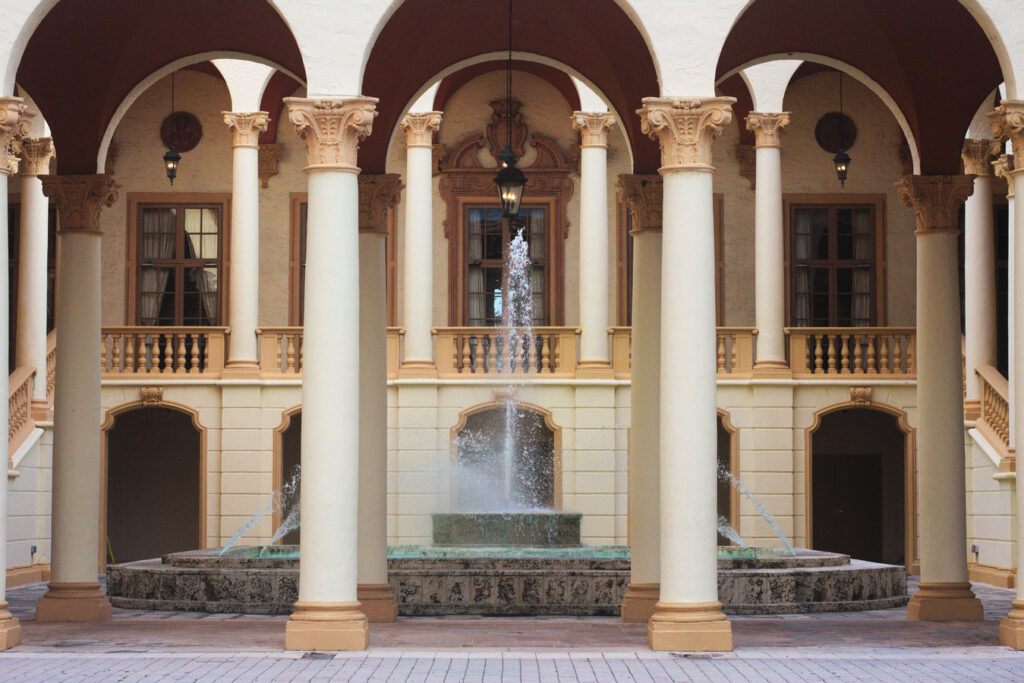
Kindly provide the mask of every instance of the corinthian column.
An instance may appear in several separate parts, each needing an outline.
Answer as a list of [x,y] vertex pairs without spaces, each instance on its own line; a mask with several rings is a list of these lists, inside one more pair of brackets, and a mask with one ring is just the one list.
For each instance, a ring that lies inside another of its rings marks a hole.
[[401,121],[401,128],[406,132],[407,168],[403,288],[404,356],[399,373],[402,377],[436,377],[437,371],[433,361],[432,338],[433,312],[432,308],[433,284],[432,136],[441,126],[442,112],[410,113]]
[[259,295],[259,134],[268,127],[269,117],[267,112],[238,113],[233,112],[222,112],[225,123],[233,130],[233,172],[231,262],[229,322],[231,329],[228,357],[225,370],[227,374],[256,374],[258,370],[258,356],[256,330],[258,323]]
[[754,372],[760,375],[790,375],[785,352],[785,277],[780,136],[781,129],[790,122],[789,112],[771,113],[751,112],[746,118],[746,128],[755,133],[756,146],[755,235],[755,302],[757,333],[757,350]]
[[972,192],[972,176],[906,176],[897,185],[900,199],[915,210],[917,245],[917,375],[919,423],[918,432],[918,505],[921,510],[919,536],[921,567],[921,585],[908,604],[908,619],[936,621],[982,619],[982,606],[971,590],[967,575],[965,459],[958,299],[957,221],[959,206]]
[[621,619],[626,622],[647,622],[654,613],[659,596],[660,538],[660,465],[659,461],[660,383],[662,232],[662,178],[656,175],[619,175],[618,200],[631,212],[633,248],[631,391],[630,405],[629,504],[628,516],[631,559],[630,583],[621,608]]
[[[11,153],[13,138],[23,136],[28,133],[28,121],[23,117],[27,109],[20,97],[0,97],[0,252],[6,252],[8,235],[7,216],[7,191],[8,177],[17,166],[17,159]],[[0,650],[6,650],[19,644],[21,640],[21,628],[18,620],[10,613],[6,599],[6,572],[0,572]],[[8,478],[4,476],[0,486],[0,513],[0,567],[6,568],[7,526],[7,500]],[[0,319],[9,320],[8,303],[9,299],[8,284],[7,262],[3,260],[0,267]],[[3,323],[0,327],[0,348],[6,348],[8,344],[9,326]],[[0,420],[6,423],[9,419],[8,407],[5,403],[0,409]]]
[[100,374],[101,274],[101,211],[116,202],[119,186],[109,175],[50,175],[42,177],[43,192],[56,202],[60,218],[58,276],[60,283],[56,303],[57,337],[66,341],[57,346],[53,457],[51,578],[48,591],[37,604],[36,621],[99,621],[111,618],[111,606],[97,581],[97,550],[100,546],[101,446],[99,423],[101,412]]
[[360,363],[359,502],[358,599],[369,622],[394,622],[397,616],[397,603],[387,580],[387,451],[386,285],[386,249],[388,212],[398,205],[402,184],[397,174],[359,176],[360,310]]
[[579,282],[580,328],[580,359],[578,365],[578,376],[585,378],[612,377],[608,351],[608,311],[609,307],[607,169],[607,132],[615,122],[615,116],[609,113],[594,113],[574,112],[571,119],[573,128],[581,133],[581,171]]
[[660,598],[648,627],[649,646],[656,650],[732,650],[731,626],[722,611],[717,592],[717,448],[715,300],[712,142],[731,121],[734,98],[644,98],[640,113],[643,131],[659,141],[662,150],[663,204],[660,387],[660,551],[661,559]]
[[[1024,162],[1020,162],[1024,153],[1024,101],[1004,101],[993,116],[993,131],[998,139],[1010,138],[1013,149],[1013,162],[1007,178],[1012,193],[1017,180],[1024,176]],[[1010,310],[1014,310],[1016,302],[1024,302],[1024,202],[1018,203],[1014,200],[1011,215],[1011,252],[1013,263],[1011,271]],[[1016,592],[1011,611],[1000,621],[999,636],[1000,643],[1018,650],[1024,650],[1024,581],[1018,580],[1016,584]],[[1024,426],[1024,402],[1015,399],[1024,395],[1024,363],[1011,361],[1010,392],[1010,404],[1012,425],[1011,438]],[[1024,565],[1024,511],[1024,487],[1018,482],[1015,487],[1016,540],[1018,577]],[[1012,332],[1011,360],[1016,349],[1024,349],[1024,315],[1014,315],[1011,320]]]
[[357,157],[358,143],[371,133],[377,99],[358,97],[341,99],[285,98],[290,120],[306,143],[308,185],[307,254],[304,307],[304,354],[301,506],[303,511],[298,600],[286,628],[285,647],[290,650],[363,650],[368,642],[367,620],[357,599],[360,417],[360,312]]

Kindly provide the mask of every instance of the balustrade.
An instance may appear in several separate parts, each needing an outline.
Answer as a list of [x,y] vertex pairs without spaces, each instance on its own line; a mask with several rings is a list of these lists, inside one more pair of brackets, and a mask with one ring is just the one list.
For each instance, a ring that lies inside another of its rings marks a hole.
[[753,347],[754,329],[746,327],[718,327],[716,338],[716,366],[718,376],[737,377],[737,378],[751,375],[753,363]]
[[785,331],[789,335],[790,366],[795,377],[812,377],[844,375],[875,375],[910,378],[916,376],[916,340],[914,328],[893,328],[860,327],[856,328],[789,328]]
[[975,372],[979,379],[981,416],[976,420],[976,427],[1001,456],[1000,471],[1007,471],[1014,457],[1009,444],[1009,433],[1010,421],[1008,380],[995,368],[987,365],[976,368]]
[[509,335],[507,328],[491,327],[459,327],[455,328],[438,328],[434,330],[437,340],[437,364],[440,377],[459,377],[491,375],[536,375],[542,377],[570,377],[575,375],[577,355],[577,338],[580,332],[579,328],[557,327],[535,327],[529,336]]
[[8,433],[9,453],[8,470],[13,468],[12,455],[31,432],[35,424],[31,416],[31,405],[35,368],[23,366],[14,370],[9,376],[9,429]]
[[224,368],[226,327],[103,327],[101,333],[101,353],[100,362],[101,374],[108,377],[125,375],[220,376]]

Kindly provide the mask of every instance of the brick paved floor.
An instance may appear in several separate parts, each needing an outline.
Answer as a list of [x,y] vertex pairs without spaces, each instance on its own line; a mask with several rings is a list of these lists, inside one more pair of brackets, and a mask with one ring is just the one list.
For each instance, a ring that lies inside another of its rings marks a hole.
[[736,652],[710,655],[653,654],[646,649],[645,625],[624,624],[613,618],[401,618],[396,624],[373,624],[368,653],[282,653],[284,617],[114,610],[114,619],[104,624],[38,624],[33,621],[34,604],[46,587],[36,583],[8,591],[12,612],[23,620],[24,645],[0,655],[0,681],[315,680],[399,680],[403,681],[496,680],[642,681],[659,680],[892,680],[909,681],[958,680],[981,681],[1024,680],[1024,655],[996,645],[997,620],[1008,611],[1013,592],[977,584],[974,589],[985,605],[986,621],[979,623],[922,623],[906,621],[904,609],[838,614],[732,617]]

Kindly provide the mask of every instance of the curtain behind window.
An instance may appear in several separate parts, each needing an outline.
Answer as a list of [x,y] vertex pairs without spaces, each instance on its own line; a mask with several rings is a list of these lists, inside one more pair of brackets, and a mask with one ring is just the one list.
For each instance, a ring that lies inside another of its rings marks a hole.
[[[143,209],[142,260],[174,258],[176,231],[176,212],[173,208]],[[143,325],[156,325],[166,292],[166,288],[172,269],[143,265],[141,275],[141,321]]]

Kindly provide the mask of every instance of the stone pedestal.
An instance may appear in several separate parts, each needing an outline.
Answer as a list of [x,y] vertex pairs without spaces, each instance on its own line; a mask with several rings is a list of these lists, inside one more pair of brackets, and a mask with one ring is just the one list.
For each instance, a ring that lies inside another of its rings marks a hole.
[[907,610],[907,619],[926,621],[980,621],[984,618],[982,605],[973,593],[969,582],[933,582],[935,583],[920,583],[918,590],[910,599]]
[[99,583],[80,582],[76,583],[49,583],[49,589],[38,602],[36,608],[36,622],[92,622],[109,620],[112,615],[112,607],[106,595],[101,592]]
[[295,610],[286,626],[285,650],[336,651],[366,650],[368,643],[368,622],[359,602],[350,602],[330,603],[324,602],[308,603],[299,601],[295,605]]
[[358,601],[368,622],[375,623],[387,623],[396,621],[398,613],[397,602],[389,584],[358,584],[357,589]]
[[721,609],[721,602],[695,603],[668,603],[658,602],[655,608],[655,614],[651,617],[648,627],[648,642],[651,649],[657,651],[731,651],[733,647],[731,626]]
[[649,621],[654,613],[659,599],[660,591],[660,583],[644,584],[631,582],[623,599],[621,607],[621,618],[623,622],[632,623],[644,623]]

